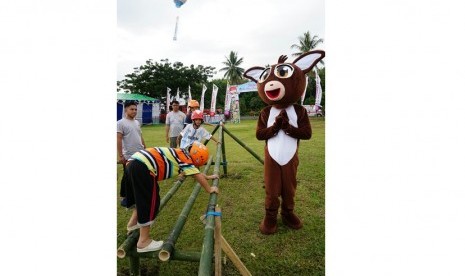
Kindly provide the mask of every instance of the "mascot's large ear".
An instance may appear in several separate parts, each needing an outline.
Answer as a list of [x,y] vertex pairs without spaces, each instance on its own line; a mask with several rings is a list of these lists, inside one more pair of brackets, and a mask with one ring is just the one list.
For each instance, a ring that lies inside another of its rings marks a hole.
[[294,60],[293,64],[300,68],[303,72],[305,74],[309,72],[319,61],[325,57],[325,52],[321,50],[314,50],[305,53],[299,56],[299,57]]
[[243,76],[257,83],[259,78],[261,74],[265,68],[256,66],[256,67],[249,68],[249,69],[244,72]]

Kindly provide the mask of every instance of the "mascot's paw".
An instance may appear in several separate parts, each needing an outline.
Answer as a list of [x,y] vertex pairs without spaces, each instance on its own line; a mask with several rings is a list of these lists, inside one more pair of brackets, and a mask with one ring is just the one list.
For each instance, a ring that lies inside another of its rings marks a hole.
[[277,219],[275,218],[271,218],[267,216],[262,220],[262,221],[259,227],[261,233],[267,235],[269,235],[275,233],[277,230]]
[[283,224],[284,224],[290,228],[295,229],[299,229],[303,227],[303,224],[301,220],[292,212],[290,213],[282,213],[282,218]]

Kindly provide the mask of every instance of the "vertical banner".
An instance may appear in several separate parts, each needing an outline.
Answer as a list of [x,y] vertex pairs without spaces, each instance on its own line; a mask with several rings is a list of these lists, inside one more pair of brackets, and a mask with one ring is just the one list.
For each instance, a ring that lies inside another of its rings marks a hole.
[[200,106],[200,110],[203,114],[204,106],[204,100],[205,92],[207,89],[206,85],[204,84],[203,83],[201,98]]
[[172,90],[171,89],[167,87],[167,91],[166,102],[166,113],[170,112],[169,111],[170,101],[170,93],[168,93]]
[[315,67],[316,87],[315,105],[315,111],[317,111],[320,107],[322,95],[322,90],[320,82],[320,78],[317,72],[317,70]]
[[308,75],[305,75],[306,81],[305,89],[304,89],[301,99],[301,104],[302,106],[305,98],[306,92],[306,91],[309,81]]
[[175,99],[177,101],[179,101],[180,97],[179,93],[180,95],[179,86],[177,89],[177,93]]
[[231,117],[231,121],[234,123],[240,123],[240,108],[239,97],[239,93],[235,93],[231,95],[231,112],[232,116]]
[[212,95],[210,111],[210,116],[214,116],[215,115],[216,105],[216,100],[218,89],[218,87],[214,84],[213,83],[213,88]]
[[225,106],[224,110],[225,116],[229,116],[230,114],[231,105],[232,95],[236,93],[237,93],[237,87],[236,85],[232,85],[232,86],[228,84],[226,92],[225,101]]
[[188,87],[188,104],[192,99],[190,85]]

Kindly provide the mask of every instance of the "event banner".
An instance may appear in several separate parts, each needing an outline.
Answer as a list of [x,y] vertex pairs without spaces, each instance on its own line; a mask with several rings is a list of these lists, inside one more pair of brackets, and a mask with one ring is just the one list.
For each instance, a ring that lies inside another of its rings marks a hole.
[[213,86],[212,96],[211,103],[210,114],[212,117],[215,113],[216,107],[216,100],[218,89],[218,88],[214,83]]
[[225,116],[229,116],[231,118],[231,122],[236,123],[240,123],[239,100],[238,85],[228,85],[227,88],[225,102],[225,110],[224,112]]
[[167,87],[167,91],[166,102],[166,110],[167,114],[169,112],[170,100],[170,93],[168,93],[172,90],[171,89]]
[[203,83],[201,98],[200,107],[200,111],[203,112],[204,108],[204,100],[205,92],[207,89],[206,85],[204,84]]
[[315,106],[321,107],[322,90],[320,82],[320,78],[315,68],[316,86],[316,91],[315,102]]
[[229,83],[226,90],[225,102],[225,106],[224,110],[225,114],[229,115],[230,108],[231,104],[232,95],[236,93],[237,93],[237,86],[235,85],[230,86]]
[[237,87],[237,92],[238,94],[246,92],[252,92],[257,91],[257,84],[255,82],[251,81],[240,85],[235,86]]

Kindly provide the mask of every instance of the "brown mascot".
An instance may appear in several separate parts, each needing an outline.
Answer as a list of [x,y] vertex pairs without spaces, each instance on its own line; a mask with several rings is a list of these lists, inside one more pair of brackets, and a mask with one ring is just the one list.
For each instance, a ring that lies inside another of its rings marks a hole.
[[305,53],[296,58],[292,63],[286,63],[287,56],[280,56],[277,64],[265,68],[261,67],[253,67],[245,71],[244,76],[257,83],[257,88],[260,98],[269,105],[261,111],[257,124],[256,135],[257,139],[266,141],[265,149],[264,176],[266,196],[265,203],[266,214],[259,227],[262,234],[274,234],[277,230],[277,218],[280,202],[279,197],[281,197],[281,214],[283,223],[293,229],[299,229],[303,226],[302,222],[294,212],[294,199],[297,186],[296,178],[298,163],[298,147],[300,139],[310,139],[312,132],[306,109],[296,103],[302,96],[306,87],[306,74],[325,56],[325,52],[320,50],[315,50]]

